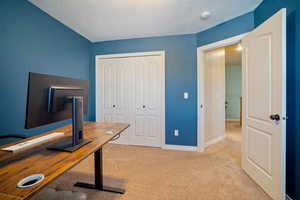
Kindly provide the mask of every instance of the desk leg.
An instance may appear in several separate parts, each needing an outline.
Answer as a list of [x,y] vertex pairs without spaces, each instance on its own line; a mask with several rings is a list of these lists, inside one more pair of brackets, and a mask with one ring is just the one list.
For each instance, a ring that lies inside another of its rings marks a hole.
[[94,166],[95,184],[91,184],[79,182],[77,182],[74,186],[86,188],[90,189],[94,189],[102,191],[112,192],[115,193],[124,194],[125,192],[125,190],[123,189],[115,188],[103,185],[103,163],[102,148],[101,148],[95,152],[94,155]]

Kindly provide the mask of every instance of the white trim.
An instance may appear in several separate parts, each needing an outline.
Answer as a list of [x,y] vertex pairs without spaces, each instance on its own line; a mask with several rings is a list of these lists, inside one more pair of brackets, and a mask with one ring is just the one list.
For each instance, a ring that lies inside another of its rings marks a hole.
[[211,145],[219,142],[223,140],[224,138],[225,140],[225,135],[223,135],[219,137],[209,141],[205,143],[205,148]]
[[204,123],[204,117],[205,119],[204,112],[203,113],[202,110],[201,105],[205,106],[204,97],[204,53],[209,50],[216,49],[222,47],[231,45],[241,41],[241,39],[247,35],[249,33],[245,33],[231,38],[220,41],[203,46],[197,48],[197,84],[198,96],[197,109],[198,109],[197,136],[198,152],[203,152],[205,148],[205,144]]
[[292,200],[294,199],[290,198],[286,193],[286,200]]
[[94,56],[96,57],[96,62],[98,58],[99,59],[106,59],[117,58],[132,57],[136,57],[151,56],[155,56],[160,55],[158,56],[163,56],[165,55],[165,51],[153,51],[151,52],[140,52],[130,53],[114,54],[98,55]]
[[95,57],[95,92],[96,100],[95,104],[96,112],[96,122],[98,114],[97,113],[99,109],[97,109],[97,102],[99,102],[99,98],[97,94],[98,89],[97,86],[97,60],[100,59],[123,58],[121,57],[133,57],[152,56],[160,56],[162,57],[163,67],[162,86],[162,125],[161,146],[162,148],[165,144],[165,70],[166,66],[165,59],[165,51],[154,51],[150,52],[145,52],[127,53],[117,54],[97,55]]
[[188,151],[196,151],[198,150],[197,146],[191,146],[175,145],[169,145],[165,144],[167,145],[162,146],[162,149],[169,150],[173,150]]

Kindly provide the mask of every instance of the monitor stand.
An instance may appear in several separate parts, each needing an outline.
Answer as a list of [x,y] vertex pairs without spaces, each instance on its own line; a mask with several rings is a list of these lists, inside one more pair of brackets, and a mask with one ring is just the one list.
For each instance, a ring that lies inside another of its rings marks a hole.
[[83,97],[81,96],[71,96],[73,97],[68,97],[66,98],[66,102],[68,102],[72,103],[72,136],[70,137],[65,138],[62,140],[53,144],[53,145],[49,146],[48,149],[53,150],[69,152],[72,152],[80,148],[84,145],[92,141],[91,139],[84,139],[83,136]]
[[73,145],[72,142],[72,136],[71,136],[64,138],[64,139],[53,144],[46,149],[52,150],[68,152],[73,152],[80,148],[86,144],[92,141],[91,139],[86,139],[80,140],[78,144],[77,145]]

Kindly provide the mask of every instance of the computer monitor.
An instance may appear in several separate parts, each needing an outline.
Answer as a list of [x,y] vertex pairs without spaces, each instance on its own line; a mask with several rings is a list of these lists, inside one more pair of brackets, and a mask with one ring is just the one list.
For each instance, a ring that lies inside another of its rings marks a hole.
[[25,128],[32,128],[47,124],[72,118],[72,137],[68,137],[50,146],[49,149],[71,152],[90,142],[92,140],[84,139],[83,124],[83,117],[84,113],[87,113],[88,107],[88,80],[83,80],[58,76],[34,73],[29,72],[26,119]]

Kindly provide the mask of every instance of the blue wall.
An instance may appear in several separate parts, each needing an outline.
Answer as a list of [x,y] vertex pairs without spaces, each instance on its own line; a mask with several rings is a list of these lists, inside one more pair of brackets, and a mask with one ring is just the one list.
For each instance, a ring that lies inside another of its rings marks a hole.
[[[203,45],[251,31],[254,27],[254,13],[251,12],[199,33],[187,35],[161,37],[134,39],[109,41],[94,43],[94,54],[98,55],[119,53],[142,52],[149,51],[166,50],[166,144],[197,146],[197,77],[196,48]],[[183,99],[183,92],[189,92],[191,98],[187,101]],[[174,129],[179,129],[180,134],[177,138],[173,133]],[[95,94],[93,94],[93,98],[92,107],[95,108]],[[91,75],[93,86],[93,91],[95,81]],[[94,112],[91,119],[95,119],[95,112]]]
[[226,22],[223,23],[204,31],[197,33],[197,46],[202,46],[211,43],[215,42],[235,36],[251,31],[254,27],[254,15],[253,11],[243,15]]
[[300,128],[300,115],[295,114],[300,112],[300,87],[296,87],[300,85],[300,37],[300,0],[265,0],[255,11],[254,20],[255,18],[255,26],[259,25],[282,8],[287,8],[287,114],[289,118],[287,122],[287,168],[286,172],[287,182],[286,187],[288,196],[295,200],[300,198],[300,134],[299,136]]
[[[197,145],[197,83],[196,78],[197,74],[196,67],[196,35],[187,35],[164,37],[147,38],[100,42],[94,44],[94,55],[121,53],[138,52],[157,51],[164,50],[166,58],[166,104],[166,143],[169,144],[195,146]],[[183,100],[183,93],[188,91],[189,95],[189,100]],[[173,133],[174,129],[179,129],[180,135],[176,137]]]
[[34,72],[59,75],[83,79],[88,80],[90,75],[90,69],[92,65],[92,44],[86,39],[74,32],[33,5],[25,0],[0,0],[0,25],[1,29],[0,34],[0,90],[1,94],[0,107],[0,134],[17,133],[27,135],[33,135],[60,126],[68,122],[65,122],[53,124],[42,127],[29,130],[24,130],[25,120],[26,100],[27,90],[28,72]]

